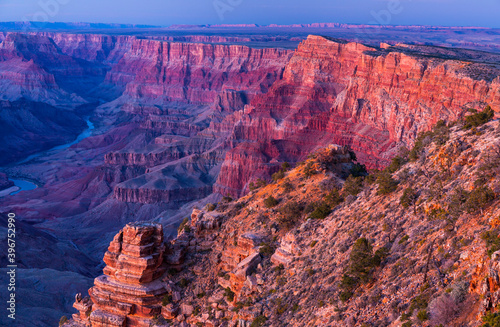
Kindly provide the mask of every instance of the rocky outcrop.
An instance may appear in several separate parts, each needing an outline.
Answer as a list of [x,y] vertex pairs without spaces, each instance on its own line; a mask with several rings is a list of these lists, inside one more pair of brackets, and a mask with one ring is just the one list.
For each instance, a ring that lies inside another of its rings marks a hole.
[[73,316],[74,321],[93,326],[150,326],[152,319],[161,314],[161,307],[162,299],[167,293],[164,283],[159,279],[165,271],[163,264],[163,257],[165,249],[163,242],[163,230],[161,225],[146,223],[129,223],[113,239],[104,257],[105,267],[102,275],[95,279],[95,285],[89,291],[90,299],[84,299],[77,295],[74,307],[78,309],[80,313]]
[[[225,118],[233,124],[231,143],[235,148],[228,152],[215,188],[221,194],[241,195],[254,175],[250,171],[269,177],[273,161],[282,161],[286,158],[295,161],[302,159],[316,147],[330,143],[349,145],[358,155],[358,159],[372,168],[385,166],[398,145],[410,146],[418,133],[427,130],[440,119],[452,121],[462,116],[470,106],[481,110],[487,102],[495,111],[500,111],[500,70],[479,62],[490,63],[491,57],[485,56],[476,58],[472,61],[460,61],[455,58],[470,56],[451,50],[445,54],[427,49],[414,49],[400,45],[381,49],[318,36],[310,36],[299,47],[285,69],[282,80],[275,82],[267,93],[256,96],[246,108],[244,112]],[[272,144],[274,151],[268,151]]]
[[299,255],[301,251],[295,236],[293,233],[287,233],[282,239],[279,246],[271,257],[271,262],[276,265],[281,265],[286,266],[290,264],[294,258],[294,257]]

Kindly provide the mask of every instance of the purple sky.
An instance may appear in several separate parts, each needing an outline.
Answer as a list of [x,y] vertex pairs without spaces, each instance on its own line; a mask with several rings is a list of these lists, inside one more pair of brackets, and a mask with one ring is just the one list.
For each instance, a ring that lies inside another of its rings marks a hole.
[[128,23],[158,25],[185,24],[219,24],[250,23],[265,24],[276,23],[280,24],[326,22],[387,24],[406,25],[436,25],[500,27],[500,0],[345,0],[174,0],[0,0],[0,21],[36,20],[41,21],[72,22],[76,21],[110,23]]

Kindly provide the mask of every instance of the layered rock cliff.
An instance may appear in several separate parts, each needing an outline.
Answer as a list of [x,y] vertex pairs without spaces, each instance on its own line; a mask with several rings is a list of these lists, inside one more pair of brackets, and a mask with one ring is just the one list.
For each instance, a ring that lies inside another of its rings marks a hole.
[[163,296],[167,295],[167,290],[164,285],[159,279],[165,271],[163,260],[165,248],[163,242],[163,231],[162,226],[148,223],[136,223],[126,225],[113,239],[104,257],[105,266],[104,274],[96,278],[94,286],[89,291],[90,298],[77,295],[74,307],[79,310],[79,314],[74,314],[72,318],[81,325],[90,326],[140,326],[149,327],[153,319],[161,313],[161,304]]
[[[483,326],[483,318],[498,319],[500,258],[499,218],[500,172],[497,165],[500,159],[500,128],[498,120],[470,128],[462,122],[447,125],[440,123],[424,136],[410,152],[401,153],[388,169],[368,176],[359,170],[348,147],[333,145],[317,151],[298,167],[287,171],[273,183],[262,186],[236,201],[228,199],[193,211],[191,217],[183,222],[175,239],[167,243],[165,257],[171,268],[161,281],[169,290],[162,304],[161,315],[151,322],[153,326],[284,326],[384,326]],[[344,180],[345,172],[357,175]],[[109,306],[117,306],[117,301],[111,298]],[[77,317],[72,323],[81,327]]]
[[290,53],[286,50],[272,49],[254,49],[244,46],[174,43],[136,39],[132,44],[131,48],[106,77],[107,83],[117,83],[128,82],[124,95],[134,98],[148,98],[152,101],[181,101],[195,103],[213,103],[218,93],[224,89],[230,89],[243,90],[250,96],[266,91],[273,82],[281,77],[283,63],[287,61]]
[[[451,121],[460,117],[470,108],[482,109],[486,104],[490,104],[496,112],[500,110],[500,70],[491,64],[493,56],[498,60],[498,56],[486,54],[468,60],[457,60],[466,56],[449,48],[447,53],[439,53],[431,48],[411,50],[406,46],[401,45],[376,48],[318,36],[311,36],[299,46],[285,69],[283,79],[274,83],[268,92],[254,98],[244,111],[227,118],[232,134],[230,141],[236,147],[228,152],[215,189],[222,194],[241,195],[254,175],[255,167],[272,166],[272,161],[282,161],[286,158],[296,161],[304,157],[318,146],[331,142],[349,145],[356,151],[361,161],[374,168],[386,165],[397,144],[410,146],[418,133],[428,129],[440,119]],[[266,144],[273,145],[276,150],[273,154],[259,150]],[[214,129],[222,128],[214,125]]]

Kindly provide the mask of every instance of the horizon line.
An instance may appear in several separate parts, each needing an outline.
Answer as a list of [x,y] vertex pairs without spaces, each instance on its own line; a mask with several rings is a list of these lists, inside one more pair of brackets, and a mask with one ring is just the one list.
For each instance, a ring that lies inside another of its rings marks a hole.
[[[277,24],[273,23],[269,24],[244,23],[224,24],[182,24],[156,25],[129,23],[108,23],[96,22],[74,21],[50,21],[45,22],[37,21],[0,21],[0,24],[32,24],[36,25],[53,24],[59,24],[76,25],[80,24],[91,25],[103,25],[114,26],[118,28],[126,28],[128,27],[144,29],[149,28],[162,28],[166,29],[173,28],[209,28],[213,27],[228,28],[234,27],[247,28],[318,28],[322,29],[335,28],[340,28],[348,26],[359,27],[366,27],[391,28],[398,27],[421,28],[440,28],[451,29],[455,28],[462,29],[483,29],[485,30],[500,29],[500,27],[493,27],[466,25],[436,25],[414,24],[404,25],[406,24],[377,24],[355,23],[322,22],[308,23]],[[337,26],[310,26],[312,25],[339,25]]]

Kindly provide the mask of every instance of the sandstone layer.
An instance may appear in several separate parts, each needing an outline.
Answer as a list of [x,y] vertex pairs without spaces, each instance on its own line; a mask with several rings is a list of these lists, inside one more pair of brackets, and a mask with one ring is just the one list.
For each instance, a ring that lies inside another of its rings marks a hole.
[[89,291],[90,298],[83,298],[78,294],[74,306],[80,313],[73,315],[73,319],[80,324],[92,326],[140,326],[149,327],[152,319],[161,313],[161,302],[167,291],[159,279],[165,271],[163,264],[163,259],[165,248],[163,241],[163,226],[149,223],[131,223],[124,227],[115,237],[111,243],[104,257],[105,266],[104,274],[95,279],[94,286]]

